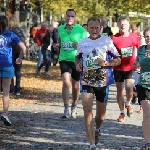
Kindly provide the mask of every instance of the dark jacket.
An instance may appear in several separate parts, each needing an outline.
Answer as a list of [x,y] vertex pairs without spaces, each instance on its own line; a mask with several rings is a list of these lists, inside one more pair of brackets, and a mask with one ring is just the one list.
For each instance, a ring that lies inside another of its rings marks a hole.
[[[22,30],[23,29],[17,28],[14,30],[12,30],[20,39],[25,45],[25,37]],[[12,43],[12,50],[13,54],[18,54],[16,53],[20,54],[21,49],[19,45],[17,43],[13,42]]]
[[51,33],[48,31],[47,30],[45,37],[43,37],[42,42],[42,48],[46,50],[47,50],[47,49],[50,44],[50,37],[52,37],[52,33]]
[[57,43],[58,39],[58,29],[54,28],[52,38],[54,43]]
[[103,31],[103,35],[110,36],[114,35],[113,34],[110,27],[108,27],[108,26],[104,28]]

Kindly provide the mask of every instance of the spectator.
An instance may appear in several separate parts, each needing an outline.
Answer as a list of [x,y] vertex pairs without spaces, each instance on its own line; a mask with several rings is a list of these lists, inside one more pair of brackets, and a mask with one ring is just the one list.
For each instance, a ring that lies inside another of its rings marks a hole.
[[45,74],[48,75],[49,75],[49,70],[51,58],[51,49],[53,42],[52,37],[53,29],[52,25],[49,25],[48,29],[44,37],[43,36],[42,49],[41,49],[43,56],[43,61],[39,67],[38,68],[39,73],[41,69],[44,65],[45,67]]
[[35,35],[34,42],[39,46],[38,55],[38,60],[36,68],[36,73],[39,73],[38,68],[41,64],[43,60],[43,56],[41,51],[42,41],[42,40],[45,35],[47,31],[48,23],[46,22],[42,22],[41,25],[41,29],[37,30],[36,34]]
[[[15,73],[16,78],[16,82],[14,86],[14,79],[13,77],[11,81],[10,92],[12,93],[16,93],[17,96],[21,95],[20,94],[20,89],[21,77],[21,73],[22,63],[18,64],[15,63],[15,60],[19,57],[21,49],[19,45],[14,42],[12,42],[12,51],[13,65]],[[25,45],[25,37],[21,28],[20,29],[17,23],[18,22],[16,17],[15,15],[11,15],[11,17],[9,19],[9,25],[8,25],[10,30],[12,30],[21,40]]]
[[34,23],[34,24],[30,29],[30,38],[34,38],[36,33],[38,29],[38,23]]
[[53,42],[54,47],[53,45],[52,48],[51,54],[52,56],[51,57],[53,62],[53,66],[56,66],[58,62],[59,50],[59,48],[56,48],[55,45],[57,44],[58,38],[58,27],[59,23],[58,22],[54,22],[53,25],[54,28],[52,36]]
[[114,35],[118,33],[119,33],[119,27],[117,26],[117,22],[113,22],[113,27],[112,25],[111,30],[113,34]]

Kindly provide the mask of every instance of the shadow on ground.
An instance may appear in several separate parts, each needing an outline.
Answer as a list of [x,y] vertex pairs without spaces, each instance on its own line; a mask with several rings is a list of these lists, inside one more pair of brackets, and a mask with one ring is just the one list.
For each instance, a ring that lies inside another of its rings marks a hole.
[[[83,117],[80,116],[76,119],[63,120],[60,118],[60,114],[53,111],[42,112],[13,111],[11,113],[12,127],[8,128],[4,127],[2,122],[0,122],[0,138],[1,140],[0,145],[0,149],[3,150],[49,150],[84,150],[88,149],[89,144],[88,144],[84,129]],[[118,150],[123,147],[127,147],[131,150],[134,147],[140,147],[144,141],[141,138],[141,132],[138,132],[138,130],[141,130],[141,127],[133,125],[124,124],[120,124],[113,120],[106,120],[102,127],[102,134],[100,138],[100,142],[98,145],[98,149]],[[137,132],[130,132],[134,130]],[[126,130],[126,132],[123,131]]]

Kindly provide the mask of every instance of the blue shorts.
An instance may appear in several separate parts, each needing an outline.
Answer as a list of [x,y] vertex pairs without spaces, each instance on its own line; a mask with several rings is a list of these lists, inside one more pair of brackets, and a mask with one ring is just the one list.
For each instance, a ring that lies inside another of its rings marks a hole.
[[0,77],[3,78],[12,78],[14,75],[14,67],[13,66],[11,67],[0,67]]

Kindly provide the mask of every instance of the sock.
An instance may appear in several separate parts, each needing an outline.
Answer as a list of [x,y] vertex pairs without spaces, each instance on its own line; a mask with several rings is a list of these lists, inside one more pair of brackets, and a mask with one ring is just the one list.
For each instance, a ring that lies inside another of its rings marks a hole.
[[68,110],[69,109],[69,105],[68,104],[64,104],[65,110]]
[[95,144],[91,144],[90,147],[91,148],[93,148],[97,146]]
[[77,104],[72,103],[72,106],[70,107],[77,107]]
[[124,113],[124,110],[119,111],[122,113]]
[[146,143],[145,147],[146,145],[146,147],[150,147],[150,143]]
[[127,106],[131,105],[130,104],[130,101],[126,101],[125,104]]
[[100,132],[100,128],[96,129],[95,130],[95,131]]

